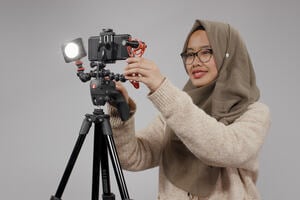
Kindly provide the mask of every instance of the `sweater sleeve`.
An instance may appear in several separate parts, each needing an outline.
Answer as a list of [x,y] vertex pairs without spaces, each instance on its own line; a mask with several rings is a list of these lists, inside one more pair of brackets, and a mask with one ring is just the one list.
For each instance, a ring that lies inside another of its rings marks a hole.
[[149,98],[161,113],[167,124],[175,133],[193,154],[208,165],[223,167],[247,168],[247,163],[256,157],[262,145],[270,124],[270,116],[268,107],[261,103],[257,102],[249,106],[247,111],[233,123],[227,126],[207,114],[201,109],[194,105],[191,98],[184,92],[172,85],[170,81],[166,80],[157,91],[149,95]]
[[108,110],[111,116],[110,120],[112,127],[113,135],[121,165],[124,169],[132,171],[137,171],[146,169],[158,166],[160,160],[163,138],[163,134],[165,127],[165,122],[161,116],[157,116],[153,121],[149,123],[147,127],[139,131],[135,131],[135,123],[133,112],[132,115],[127,121],[123,122],[121,120],[118,116],[116,108],[109,107]]

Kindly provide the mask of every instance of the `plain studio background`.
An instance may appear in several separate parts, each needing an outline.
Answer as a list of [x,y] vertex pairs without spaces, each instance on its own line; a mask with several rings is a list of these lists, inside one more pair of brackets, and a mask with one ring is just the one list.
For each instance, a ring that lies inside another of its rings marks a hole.
[[[297,154],[300,150],[298,124],[300,98],[299,93],[299,40],[300,31],[299,14],[300,2],[295,0],[215,1],[188,1],[118,1],[110,0],[104,1],[54,0],[50,1],[42,0],[0,0],[0,45],[1,67],[0,79],[1,97],[0,111],[1,115],[0,154],[0,191],[1,199],[48,199],[54,194],[76,140],[84,115],[92,112],[94,108],[90,99],[88,83],[83,83],[76,77],[76,67],[71,64],[65,64],[59,47],[64,42],[81,36],[87,45],[88,36],[98,35],[103,28],[113,28],[117,34],[127,33],[146,42],[148,47],[144,56],[155,61],[163,73],[177,86],[182,88],[187,79],[180,56],[183,43],[195,19],[200,18],[228,22],[240,31],[248,47],[257,75],[257,81],[262,93],[261,101],[269,105],[272,112],[272,126],[260,157],[260,174],[258,184],[263,199],[294,199],[299,196],[299,177],[300,162]],[[92,154],[93,128],[91,128],[82,149],[62,199],[89,199],[91,191]],[[158,187],[157,168],[139,172],[124,172],[131,199],[155,200]],[[138,107],[136,126],[138,129],[143,127],[158,113],[146,97],[148,90],[143,86],[137,91],[129,83],[125,83],[132,97],[136,100]],[[114,72],[122,72],[125,63],[121,61],[106,67]],[[111,169],[112,191],[119,196],[114,178],[114,174]],[[90,70],[88,60],[84,59],[87,70]]]

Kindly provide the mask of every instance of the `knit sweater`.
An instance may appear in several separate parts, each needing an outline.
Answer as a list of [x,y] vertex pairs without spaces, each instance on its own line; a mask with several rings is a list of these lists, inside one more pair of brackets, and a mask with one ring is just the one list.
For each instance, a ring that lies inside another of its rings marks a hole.
[[109,107],[111,125],[112,125],[114,139],[122,168],[131,171],[137,171],[159,166],[159,193],[157,199],[164,200],[181,200],[200,199],[200,197],[194,197],[171,183],[166,177],[161,164],[161,155],[166,141],[164,136],[166,125],[172,128],[178,137],[195,156],[208,165],[221,167],[221,172],[218,178],[215,189],[211,195],[204,199],[213,200],[256,200],[261,198],[255,184],[257,180],[258,170],[258,155],[268,131],[270,123],[270,115],[268,107],[262,103],[256,102],[249,106],[246,112],[237,119],[231,124],[227,126],[208,115],[204,111],[193,104],[192,100],[187,94],[176,87],[167,79],[166,79],[156,91],[148,96],[148,97],[160,113],[146,128],[136,131],[134,123],[134,113],[127,121],[122,122],[117,113],[116,109]]

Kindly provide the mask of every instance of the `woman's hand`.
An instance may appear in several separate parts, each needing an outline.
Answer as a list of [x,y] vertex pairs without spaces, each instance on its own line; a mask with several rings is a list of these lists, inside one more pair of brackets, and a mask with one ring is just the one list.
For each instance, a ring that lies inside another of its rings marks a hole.
[[116,87],[116,89],[121,92],[121,93],[126,101],[126,103],[129,103],[129,97],[128,93],[126,89],[122,84],[122,82],[121,84],[118,80],[116,83],[115,81]]
[[161,74],[159,69],[155,63],[147,59],[139,57],[132,57],[134,58],[129,58],[126,60],[128,64],[125,68],[125,73],[124,71],[125,78],[131,81],[136,81],[144,83],[149,89],[151,93],[152,92],[156,91],[164,80],[164,76]]

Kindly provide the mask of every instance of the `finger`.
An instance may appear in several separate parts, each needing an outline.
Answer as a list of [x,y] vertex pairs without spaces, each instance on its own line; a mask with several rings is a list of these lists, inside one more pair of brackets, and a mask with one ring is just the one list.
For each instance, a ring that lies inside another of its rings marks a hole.
[[151,69],[151,65],[150,67],[147,63],[139,62],[135,62],[137,63],[132,63],[126,66],[125,69],[125,70],[130,69],[139,68],[143,69],[147,69],[150,70]]
[[129,97],[128,93],[126,89],[123,85],[123,84],[116,82],[116,89],[121,92],[121,93],[127,101],[128,97],[129,99]]
[[126,61],[128,64],[138,62],[142,59],[139,57],[130,57],[126,59]]
[[117,90],[122,92],[124,89],[122,85],[116,84],[116,88]]
[[141,58],[131,58],[133,59],[129,61],[131,62],[127,64],[129,65],[125,66],[128,68],[133,68],[137,67],[146,69],[150,69],[153,68],[153,63],[148,61],[148,60]]
[[140,68],[140,64],[138,63],[132,63],[128,65],[125,67],[125,70],[130,69],[136,68]]
[[137,82],[141,81],[141,78],[139,78],[143,76],[137,75],[131,75],[129,76],[125,76],[126,79],[132,82],[132,81],[136,81]]
[[147,77],[149,76],[149,71],[141,68],[135,68],[131,69],[125,70],[123,74],[126,76],[133,76],[134,74],[136,75],[138,74],[142,76]]

